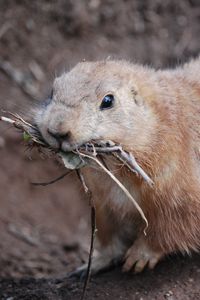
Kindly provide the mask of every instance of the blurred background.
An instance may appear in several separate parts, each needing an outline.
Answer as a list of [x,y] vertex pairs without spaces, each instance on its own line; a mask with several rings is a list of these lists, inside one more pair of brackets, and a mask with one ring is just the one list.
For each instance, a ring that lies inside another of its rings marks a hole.
[[[77,62],[84,60],[96,60],[110,57],[123,59],[159,68],[176,66],[192,57],[196,57],[200,51],[200,0],[126,0],[122,1],[108,0],[57,0],[57,1],[0,0],[0,108],[30,116],[32,107],[39,101],[46,98],[50,92],[53,79],[64,71],[70,70]],[[65,169],[59,163],[51,159],[47,159],[37,153],[28,151],[23,144],[21,135],[14,129],[4,124],[0,124],[0,277],[11,276],[15,277],[32,276],[37,278],[53,276],[68,272],[85,260],[89,235],[88,228],[88,208],[87,201],[80,196],[84,192],[75,176],[71,176],[50,186],[44,187],[35,187],[30,184],[31,181],[48,181],[63,173]]]

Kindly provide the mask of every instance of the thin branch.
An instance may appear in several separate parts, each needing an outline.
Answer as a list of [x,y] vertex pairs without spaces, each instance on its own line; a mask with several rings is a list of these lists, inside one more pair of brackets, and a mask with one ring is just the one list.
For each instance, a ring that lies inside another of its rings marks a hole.
[[88,188],[83,175],[81,171],[78,168],[77,173],[78,177],[80,180],[83,186],[86,195],[88,195],[89,201],[91,208],[91,233],[90,246],[88,262],[87,270],[82,293],[81,298],[80,300],[84,300],[86,292],[87,287],[89,282],[91,272],[92,256],[93,258],[94,245],[95,235],[97,230],[96,227],[96,213],[95,206],[93,200],[91,191]]
[[92,160],[96,162],[117,184],[124,192],[126,195],[132,202],[133,203],[140,214],[143,220],[145,221],[146,225],[144,231],[145,236],[146,234],[146,230],[148,226],[148,222],[142,210],[138,204],[127,189],[124,186],[107,168],[95,157],[81,152],[79,152],[79,156],[80,154],[81,156]]
[[121,149],[120,152],[121,155],[123,159],[127,161],[142,177],[150,186],[153,186],[154,182],[152,180],[138,164],[135,159],[131,153],[128,153]]
[[2,116],[1,115],[0,120],[1,120],[5,122],[7,122],[11,124],[14,124],[15,122],[15,121],[9,118]]
[[[118,146],[118,145],[106,147],[104,146],[100,147],[96,146],[94,147],[94,144],[88,144],[87,151],[88,152],[92,152],[95,157],[96,155],[96,153],[112,153],[112,154],[116,152],[118,153],[118,159],[121,155],[121,157],[126,164],[127,166],[127,164],[131,166],[131,170],[133,171],[133,169],[138,173],[139,173],[144,180],[151,186],[154,184],[152,180],[146,173],[138,164],[132,154],[130,153],[125,152],[122,148],[122,146]],[[93,150],[93,147],[95,149],[95,153]]]
[[79,179],[83,186],[84,190],[86,194],[90,191],[89,190],[85,182],[84,175],[83,177],[82,171],[81,173],[79,169],[77,169],[76,172]]
[[9,114],[15,118],[13,119],[7,117],[1,116],[0,115],[0,120],[11,124],[22,131],[22,132],[26,132],[31,139],[37,144],[39,144],[48,148],[50,148],[43,139],[37,128],[31,124],[27,122],[19,116],[17,114],[13,114],[9,112],[5,112],[8,114]]
[[39,182],[41,183],[35,182],[31,182],[32,185],[37,186],[45,186],[50,185],[62,179],[73,172],[73,170],[69,170],[71,171],[66,172],[60,176],[55,179],[52,180],[48,182]]

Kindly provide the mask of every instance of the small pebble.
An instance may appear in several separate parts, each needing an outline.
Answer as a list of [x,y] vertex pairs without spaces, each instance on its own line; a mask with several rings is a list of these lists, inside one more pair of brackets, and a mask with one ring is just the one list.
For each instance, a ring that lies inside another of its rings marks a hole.
[[164,297],[168,299],[168,300],[173,298],[170,297],[174,294],[173,293],[171,290],[169,291],[166,293],[165,293]]

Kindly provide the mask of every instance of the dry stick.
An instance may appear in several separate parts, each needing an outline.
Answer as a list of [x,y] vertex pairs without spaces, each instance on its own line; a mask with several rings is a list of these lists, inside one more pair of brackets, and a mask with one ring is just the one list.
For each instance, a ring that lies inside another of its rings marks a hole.
[[96,215],[95,206],[92,198],[92,194],[85,182],[84,176],[83,175],[79,169],[76,170],[78,177],[79,178],[83,186],[85,193],[88,195],[89,201],[91,208],[91,231],[90,248],[88,262],[86,275],[83,288],[82,294],[80,300],[84,300],[87,286],[90,278],[91,270],[92,259],[94,248],[94,243],[96,230]]
[[114,152],[111,154],[124,164],[127,168],[138,176],[138,172],[129,165],[128,162],[123,159],[117,152]]
[[138,164],[132,154],[130,152],[129,154],[125,152],[125,151],[121,149],[120,152],[121,155],[123,159],[124,159],[137,171],[150,186],[152,186],[154,183],[151,179]]
[[0,115],[0,120],[11,124],[14,126],[18,129],[23,130],[28,133],[29,133],[27,127],[27,126],[29,127],[24,121],[24,123],[20,120],[21,121],[11,119],[7,117],[1,116]]
[[48,182],[39,182],[41,183],[35,182],[31,182],[32,185],[37,186],[46,186],[54,183],[62,179],[73,172],[75,170],[71,170],[67,172],[66,172],[60,176],[55,179],[52,180]]
[[14,125],[14,124],[17,122],[9,118],[2,116],[1,115],[0,120],[1,120],[5,122],[7,122]]
[[[129,164],[132,168],[131,169],[133,172],[134,170],[141,175],[142,178],[151,186],[154,184],[152,180],[138,164],[132,154],[124,151],[121,146],[114,145],[116,146],[106,147],[95,147],[95,152],[100,153],[112,153],[119,152],[123,161],[125,160],[127,167]],[[93,151],[94,146],[92,143],[93,147],[92,148]],[[119,160],[119,155],[118,158]]]
[[15,115],[14,113],[7,111],[2,111],[12,116],[23,123],[23,124],[36,130],[36,127],[35,126],[31,124],[26,121],[16,113]]
[[[35,127],[31,124],[22,119],[20,116],[7,112],[7,113],[11,115],[16,119],[14,120],[7,117],[1,116],[0,115],[0,120],[11,124],[16,127],[16,128],[26,132],[31,137],[34,142],[47,147],[47,144],[38,136],[33,134],[38,132],[37,128]],[[30,131],[33,130],[34,132]]]
[[140,214],[143,220],[145,221],[146,225],[144,229],[144,233],[146,236],[146,230],[148,226],[148,221],[145,216],[142,210],[138,204],[129,192],[119,180],[103,165],[96,157],[85,154],[81,152],[78,152],[80,156],[87,158],[88,158],[94,161],[110,176],[124,192],[127,196],[133,203]]

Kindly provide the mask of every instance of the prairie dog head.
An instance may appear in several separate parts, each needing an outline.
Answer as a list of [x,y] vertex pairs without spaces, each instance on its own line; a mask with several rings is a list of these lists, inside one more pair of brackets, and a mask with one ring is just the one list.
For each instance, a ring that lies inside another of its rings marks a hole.
[[66,73],[55,79],[52,91],[52,95],[48,102],[41,107],[37,113],[36,118],[37,125],[46,142],[55,148],[65,151],[71,151],[77,146],[82,144],[91,140],[111,140],[124,146],[130,150],[133,146],[137,148],[144,147],[149,141],[151,133],[151,126],[153,130],[154,119],[150,108],[143,98],[138,88],[131,70],[135,66],[121,61],[103,61],[101,62],[83,62],[76,65],[70,72]]

